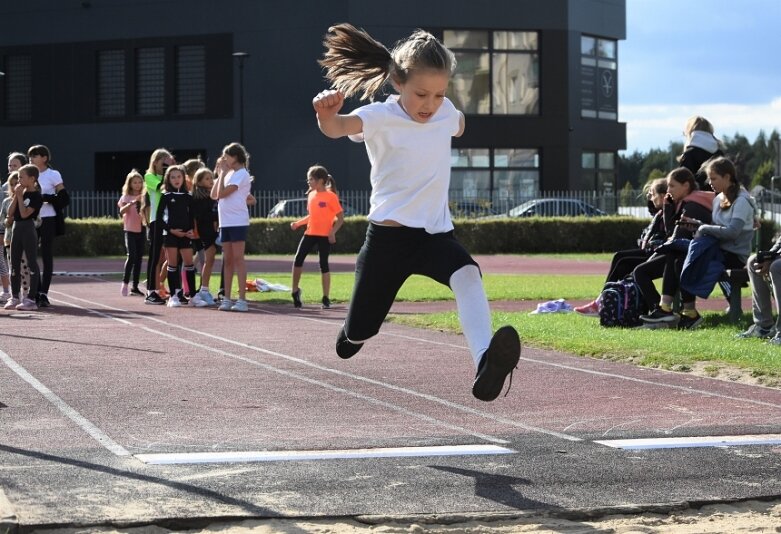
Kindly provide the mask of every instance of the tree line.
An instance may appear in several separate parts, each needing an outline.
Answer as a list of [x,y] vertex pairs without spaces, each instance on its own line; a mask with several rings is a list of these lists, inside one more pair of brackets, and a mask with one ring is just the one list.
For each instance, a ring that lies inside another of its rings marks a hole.
[[[759,185],[770,188],[770,182],[773,175],[781,144],[781,136],[775,128],[769,136],[763,131],[759,132],[753,143],[745,136],[738,133],[731,137],[722,138],[724,155],[735,163],[739,179],[749,190]],[[647,152],[634,151],[631,155],[619,155],[618,189],[640,189],[650,180],[664,176],[673,168],[677,166],[677,158],[683,151],[683,143],[673,142],[668,149],[652,149]]]

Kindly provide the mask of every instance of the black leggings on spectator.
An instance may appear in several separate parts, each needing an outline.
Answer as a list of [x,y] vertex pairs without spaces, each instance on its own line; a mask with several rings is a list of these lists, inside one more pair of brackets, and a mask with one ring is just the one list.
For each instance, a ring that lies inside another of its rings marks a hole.
[[147,289],[149,292],[158,290],[158,273],[157,266],[161,256],[163,243],[162,224],[152,220],[149,224],[149,237],[150,243],[147,267]]
[[[645,301],[651,311],[658,306],[661,298],[653,283],[654,279],[662,277],[662,294],[674,297],[680,289],[681,304],[689,304],[695,302],[696,296],[680,287],[680,279],[683,266],[687,255],[683,252],[659,255],[654,254],[649,260],[636,267],[634,271],[634,278],[638,285]],[[725,269],[734,269],[741,268],[745,265],[738,256],[731,252],[723,251]]]
[[38,285],[38,293],[48,293],[51,282],[53,271],[53,246],[56,235],[56,217],[41,217],[42,224],[38,229],[38,235],[40,242],[40,254],[43,268],[40,274],[40,282]]
[[139,283],[142,262],[144,251],[144,247],[146,239],[144,232],[133,232],[125,231],[125,244],[127,256],[124,268],[123,282],[126,284],[131,280],[132,273],[132,287],[137,288]]
[[619,251],[615,253],[612,259],[606,282],[615,282],[621,280],[631,273],[639,265],[648,260],[649,255],[641,249],[632,249]]

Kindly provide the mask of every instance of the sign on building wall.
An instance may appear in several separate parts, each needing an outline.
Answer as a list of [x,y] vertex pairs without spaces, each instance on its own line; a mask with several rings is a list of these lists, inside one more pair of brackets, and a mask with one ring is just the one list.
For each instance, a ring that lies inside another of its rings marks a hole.
[[611,120],[617,120],[617,76],[616,41],[588,36],[581,36],[580,91],[581,117]]

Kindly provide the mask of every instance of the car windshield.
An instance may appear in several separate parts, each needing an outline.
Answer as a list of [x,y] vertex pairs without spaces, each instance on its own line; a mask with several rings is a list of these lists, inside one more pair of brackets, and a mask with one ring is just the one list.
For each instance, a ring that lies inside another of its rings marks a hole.
[[518,216],[522,214],[535,205],[539,201],[531,200],[517,206],[513,208],[509,211],[509,216]]

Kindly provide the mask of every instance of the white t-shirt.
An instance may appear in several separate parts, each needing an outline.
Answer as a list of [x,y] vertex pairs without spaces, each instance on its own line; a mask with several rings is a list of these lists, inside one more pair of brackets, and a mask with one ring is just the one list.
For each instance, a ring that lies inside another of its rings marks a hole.
[[448,203],[449,198],[451,141],[460,128],[460,115],[450,100],[446,98],[434,116],[426,123],[419,123],[410,118],[399,104],[397,95],[391,95],[385,102],[369,104],[353,111],[362,121],[363,136],[371,166],[371,205],[368,217],[370,221],[393,220],[405,226],[424,229],[430,234],[447,232],[453,229]]
[[235,171],[229,171],[225,177],[224,187],[231,185],[238,185],[238,190],[218,201],[218,215],[220,227],[236,227],[249,225],[249,212],[246,201],[251,189],[251,178],[247,170],[243,168]]
[[[41,195],[52,195],[56,194],[55,187],[63,182],[61,175],[59,172],[51,168],[48,168],[40,173],[38,180],[41,190]],[[49,217],[53,217],[56,215],[54,207],[49,203],[45,202],[41,208],[40,213],[40,218]]]

